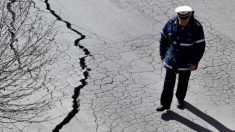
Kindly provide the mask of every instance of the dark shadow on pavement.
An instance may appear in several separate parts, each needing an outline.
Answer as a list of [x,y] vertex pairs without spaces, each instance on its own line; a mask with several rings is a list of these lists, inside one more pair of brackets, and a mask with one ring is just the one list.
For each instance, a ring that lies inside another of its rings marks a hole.
[[199,117],[214,127],[219,131],[222,132],[235,132],[234,130],[231,130],[212,117],[204,113],[189,103],[187,102],[185,102],[186,106],[184,107],[192,113]]
[[207,129],[207,128],[201,126],[189,120],[174,112],[170,110],[166,111],[168,112],[162,114],[161,118],[166,121],[173,120],[177,121],[183,124],[196,131],[201,132],[212,132],[212,131]]

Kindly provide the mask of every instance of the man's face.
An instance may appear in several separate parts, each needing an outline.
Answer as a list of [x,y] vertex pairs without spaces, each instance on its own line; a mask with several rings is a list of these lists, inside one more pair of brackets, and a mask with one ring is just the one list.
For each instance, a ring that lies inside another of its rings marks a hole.
[[188,25],[190,18],[190,16],[186,18],[182,18],[178,17],[179,21],[179,24],[183,26],[184,26]]

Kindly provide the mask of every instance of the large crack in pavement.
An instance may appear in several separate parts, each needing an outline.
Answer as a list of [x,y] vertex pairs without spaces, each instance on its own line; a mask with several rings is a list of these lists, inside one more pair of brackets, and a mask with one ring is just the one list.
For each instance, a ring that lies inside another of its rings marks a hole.
[[84,78],[80,80],[81,83],[82,84],[74,88],[74,95],[72,96],[73,100],[73,108],[64,119],[63,121],[56,126],[53,130],[53,132],[57,132],[65,125],[70,122],[71,119],[78,113],[80,104],[79,101],[80,90],[86,86],[87,84],[87,80],[89,76],[89,72],[91,69],[87,67],[86,62],[86,57],[91,56],[92,56],[87,48],[81,45],[80,44],[79,42],[84,39],[85,39],[86,36],[81,33],[75,29],[73,27],[72,29],[71,23],[67,21],[62,19],[59,15],[56,14],[54,10],[52,10],[50,4],[48,0],[46,0],[44,1],[46,5],[46,9],[50,11],[51,14],[56,17],[57,20],[65,23],[68,29],[69,29],[74,32],[80,36],[80,38],[79,38],[74,41],[74,45],[79,47],[83,51],[85,56],[84,56],[78,59],[80,60],[80,65],[83,71],[83,74]]

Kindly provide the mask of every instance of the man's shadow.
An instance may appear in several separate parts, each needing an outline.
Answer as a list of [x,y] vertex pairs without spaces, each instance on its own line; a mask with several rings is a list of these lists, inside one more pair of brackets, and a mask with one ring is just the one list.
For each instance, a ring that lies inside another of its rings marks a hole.
[[[225,126],[215,119],[204,113],[189,103],[187,102],[185,102],[186,106],[184,107],[192,113],[199,117],[217,129],[218,131],[223,132],[235,132],[235,131],[231,130]],[[203,132],[212,132],[212,131],[191,121],[174,112],[169,110],[165,113],[162,114],[161,118],[166,121],[173,120],[175,120],[187,126],[196,131]]]

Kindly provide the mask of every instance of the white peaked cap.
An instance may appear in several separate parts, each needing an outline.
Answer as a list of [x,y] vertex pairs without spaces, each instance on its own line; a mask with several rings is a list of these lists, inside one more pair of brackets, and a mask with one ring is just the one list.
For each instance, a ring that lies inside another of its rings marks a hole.
[[186,13],[194,11],[193,10],[191,7],[187,6],[180,6],[176,8],[175,11],[177,13],[181,13],[185,12]]

